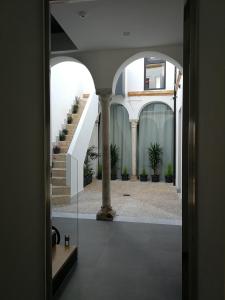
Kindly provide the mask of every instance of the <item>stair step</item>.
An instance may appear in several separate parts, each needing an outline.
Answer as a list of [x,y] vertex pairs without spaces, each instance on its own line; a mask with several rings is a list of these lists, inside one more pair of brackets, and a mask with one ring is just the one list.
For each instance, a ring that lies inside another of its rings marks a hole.
[[52,177],[65,177],[66,175],[66,169],[64,168],[52,168]]
[[62,146],[64,147],[60,147],[60,151],[61,153],[65,153],[66,154],[68,150],[68,146]]
[[84,98],[89,98],[90,94],[86,93],[81,96]]
[[52,177],[52,180],[51,181],[53,186],[65,186],[66,184],[66,177]]
[[73,136],[73,134],[69,134],[67,135],[66,136],[66,141],[70,141],[71,143]]
[[66,168],[66,161],[53,161],[53,168]]
[[61,148],[62,147],[69,146],[70,145],[70,141],[65,141],[67,140],[63,141],[59,141],[58,144],[60,147]]
[[70,204],[71,198],[70,196],[66,195],[53,195],[52,194],[51,199],[52,204],[57,205],[63,205]]
[[62,195],[69,196],[70,194],[70,187],[68,186],[52,186],[52,195]]
[[60,153],[58,154],[53,154],[52,159],[55,161],[66,161],[66,154],[64,153]]

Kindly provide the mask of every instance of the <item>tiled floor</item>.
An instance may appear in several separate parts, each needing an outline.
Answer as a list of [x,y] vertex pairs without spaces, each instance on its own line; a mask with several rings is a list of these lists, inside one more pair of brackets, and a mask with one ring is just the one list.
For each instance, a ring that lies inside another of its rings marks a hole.
[[[74,270],[56,296],[54,300],[122,300],[126,299],[133,300],[181,300],[182,287],[181,284],[181,226],[176,226],[145,224],[122,222],[108,222],[89,220],[79,220],[79,237],[78,260]],[[63,236],[71,226],[73,227],[74,219],[53,218],[54,224],[60,231]]]
[[[113,208],[116,210],[116,220],[123,221],[163,224],[181,225],[182,219],[182,202],[177,193],[175,187],[171,184],[164,183],[162,182],[158,183],[134,181],[126,181],[116,180],[111,182],[111,200]],[[101,206],[101,180],[94,180],[92,184],[88,185],[79,196],[78,204],[79,206],[79,217],[82,218],[94,219],[98,210]],[[75,213],[77,204],[73,200],[70,205],[53,207],[53,215],[58,216],[65,216],[69,213]]]

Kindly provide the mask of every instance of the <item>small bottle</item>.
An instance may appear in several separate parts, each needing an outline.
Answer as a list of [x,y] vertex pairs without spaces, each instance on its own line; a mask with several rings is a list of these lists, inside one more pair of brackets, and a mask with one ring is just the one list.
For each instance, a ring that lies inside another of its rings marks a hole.
[[70,239],[69,235],[65,235],[65,247],[69,247],[70,245]]

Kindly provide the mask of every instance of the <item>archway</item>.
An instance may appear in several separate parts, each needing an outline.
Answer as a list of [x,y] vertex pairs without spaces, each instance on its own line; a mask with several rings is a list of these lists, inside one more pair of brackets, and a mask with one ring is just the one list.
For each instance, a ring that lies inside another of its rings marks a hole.
[[145,52],[140,52],[130,57],[122,63],[115,73],[112,84],[112,92],[115,96],[116,87],[118,80],[122,73],[125,68],[130,64],[136,60],[146,57],[152,57],[162,59],[171,63],[177,67],[181,72],[183,72],[183,68],[176,60],[169,56],[165,54],[159,52],[151,51],[143,51]]
[[167,104],[158,102],[156,103],[151,103],[145,106],[142,111],[140,115],[139,127],[138,142],[138,171],[140,175],[143,171],[144,168],[146,172],[150,177],[151,172],[149,160],[148,155],[148,149],[151,144],[158,143],[162,149],[162,161],[160,165],[160,179],[164,181],[164,175],[166,171],[168,164],[172,164],[173,160],[173,111]]

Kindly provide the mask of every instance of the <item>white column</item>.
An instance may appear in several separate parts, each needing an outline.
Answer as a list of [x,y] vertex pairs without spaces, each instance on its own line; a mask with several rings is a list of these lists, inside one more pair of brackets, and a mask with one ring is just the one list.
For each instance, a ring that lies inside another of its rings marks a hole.
[[138,120],[131,120],[131,129],[132,147],[132,172],[131,177],[132,179],[136,179],[137,177],[137,130]]
[[96,219],[99,220],[107,220],[112,221],[115,215],[115,211],[112,209],[111,204],[110,180],[111,174],[110,151],[109,133],[110,119],[110,112],[109,105],[111,97],[111,89],[102,89],[96,91],[99,96],[101,105],[102,113],[102,132],[100,133],[102,136],[102,204],[101,208],[97,214]]

